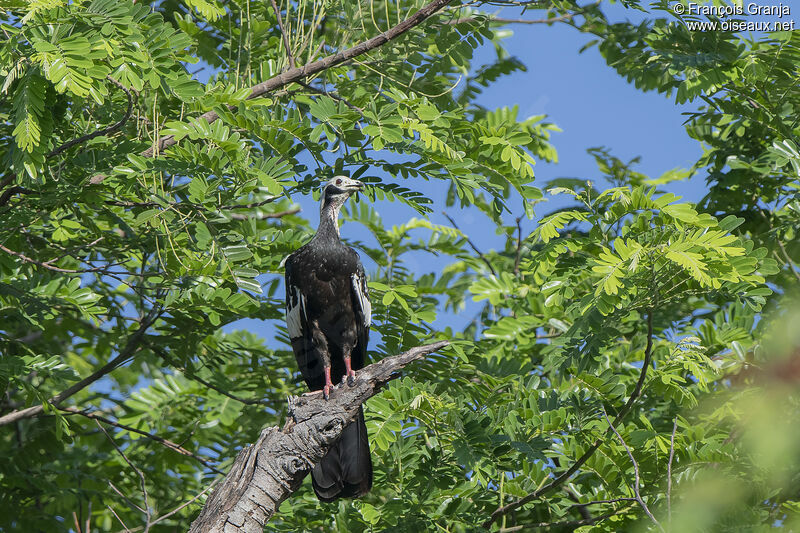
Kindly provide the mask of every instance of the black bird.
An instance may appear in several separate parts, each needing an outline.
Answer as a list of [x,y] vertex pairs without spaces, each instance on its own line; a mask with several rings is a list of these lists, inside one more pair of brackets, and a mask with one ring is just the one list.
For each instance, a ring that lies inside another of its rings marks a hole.
[[[340,208],[350,196],[363,188],[363,183],[343,176],[337,176],[328,182],[322,192],[319,227],[315,236],[306,244],[290,255],[285,262],[286,312],[288,331],[295,357],[304,379],[310,390],[322,390],[327,400],[333,383],[345,379],[354,384],[355,370],[364,367],[371,319],[371,310],[365,273],[357,252],[340,242],[337,220]],[[370,490],[372,482],[372,465],[363,411],[359,410],[356,420],[349,425],[321,461],[312,471],[312,485],[320,501],[332,501],[339,498],[361,497]]]

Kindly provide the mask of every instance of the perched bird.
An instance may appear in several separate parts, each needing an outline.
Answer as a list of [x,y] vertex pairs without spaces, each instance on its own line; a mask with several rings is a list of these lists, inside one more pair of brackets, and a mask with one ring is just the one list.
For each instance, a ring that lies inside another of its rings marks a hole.
[[[361,182],[342,176],[337,176],[328,182],[322,192],[319,227],[315,236],[306,244],[290,255],[285,262],[286,308],[288,333],[299,368],[310,390],[322,390],[327,400],[334,382],[346,379],[350,384],[354,383],[355,371],[363,367],[365,363],[371,317],[371,309],[365,272],[357,252],[340,242],[337,220],[340,209],[349,197],[364,188]],[[360,497],[370,490],[372,482],[372,467],[367,432],[363,412],[360,408],[357,418],[343,432],[340,439],[330,447],[328,453],[312,471],[312,482],[315,493],[321,501],[331,501],[340,498]]]

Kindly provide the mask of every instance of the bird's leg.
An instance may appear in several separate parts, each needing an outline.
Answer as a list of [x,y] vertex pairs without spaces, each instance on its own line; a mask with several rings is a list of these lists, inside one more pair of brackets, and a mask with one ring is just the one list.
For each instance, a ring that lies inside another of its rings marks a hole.
[[345,367],[345,373],[343,377],[343,381],[346,381],[352,387],[355,383],[355,373],[351,365],[351,355],[354,345],[353,341],[345,340],[342,351],[343,355],[343,360]]
[[332,387],[331,374],[331,363],[327,340],[316,319],[311,322],[312,330],[312,337],[318,354],[322,363],[325,379],[325,384],[323,388],[323,395],[326,400],[329,399],[330,391]]
[[349,386],[355,385],[355,371],[352,370],[351,365],[351,356],[346,356],[344,358],[345,370],[346,368],[345,377]]
[[326,400],[330,399],[329,398],[331,389],[333,385],[331,378],[331,369],[330,365],[324,367],[325,380],[325,384],[323,388],[323,395]]

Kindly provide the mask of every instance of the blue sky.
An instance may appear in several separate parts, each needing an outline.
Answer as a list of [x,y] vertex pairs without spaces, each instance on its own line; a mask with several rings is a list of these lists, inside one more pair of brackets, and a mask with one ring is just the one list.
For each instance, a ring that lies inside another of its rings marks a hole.
[[[540,186],[555,177],[576,177],[594,181],[597,187],[602,188],[594,158],[585,152],[588,148],[604,146],[625,162],[639,155],[641,162],[634,169],[654,178],[676,167],[689,168],[702,154],[700,145],[688,137],[683,127],[684,113],[696,109],[691,105],[676,105],[673,99],[654,92],[643,93],[627,82],[605,63],[595,46],[578,53],[592,38],[564,24],[509,25],[513,34],[504,40],[507,51],[527,65],[527,70],[502,78],[480,95],[478,103],[490,109],[519,105],[519,118],[544,114],[563,131],[553,133],[551,140],[560,155],[557,164],[537,163],[535,184]],[[485,217],[476,209],[454,210],[450,213],[465,233],[484,251],[502,246],[503,240],[494,233],[494,225],[484,223]],[[403,223],[417,214],[408,207],[385,201],[374,204],[387,226]],[[450,225],[442,213],[445,208],[443,197],[445,186],[430,182],[411,182],[412,186],[425,186],[424,192],[435,200],[434,211],[429,217],[433,223]],[[697,202],[705,193],[704,177],[700,174],[687,182],[672,183],[663,188]],[[441,269],[449,260],[420,253],[410,258],[409,267],[419,272]],[[245,320],[229,325],[226,329],[247,328],[266,339],[274,338],[276,324]],[[439,328],[465,325],[474,314],[476,307],[458,315],[441,315],[435,324]],[[641,12],[603,3],[611,20],[642,20]],[[342,227],[342,236],[370,243],[374,242],[365,228],[349,222]],[[293,198],[302,208],[302,214],[316,225],[318,218],[318,203],[309,198]],[[490,44],[476,51],[475,67],[493,60],[496,52]],[[556,207],[549,202],[537,206],[537,219]],[[498,16],[519,18],[519,10],[504,9]],[[525,220],[522,226],[527,233],[535,228],[535,221]],[[524,17],[530,19],[540,18],[543,14],[530,10]],[[373,267],[365,260],[367,272]]]

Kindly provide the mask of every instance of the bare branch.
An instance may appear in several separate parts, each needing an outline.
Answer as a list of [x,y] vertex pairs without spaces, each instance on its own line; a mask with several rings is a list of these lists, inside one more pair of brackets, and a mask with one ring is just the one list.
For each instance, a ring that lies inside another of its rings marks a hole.
[[[575,12],[551,18],[539,19],[515,19],[496,17],[489,17],[490,22],[493,22],[507,24],[524,24],[528,25],[541,24],[551,24],[557,22],[568,20],[581,13]],[[446,22],[449,25],[456,25],[462,23],[475,21],[475,17],[463,17]]]
[[116,450],[130,467],[135,471],[140,479],[140,485],[144,500],[144,512],[146,517],[146,521],[144,529],[145,533],[149,530],[151,518],[150,508],[148,494],[146,487],[146,481],[144,475],[140,469],[136,467],[119,447],[114,440],[103,427],[97,419],[95,422],[100,429],[106,436]]
[[648,516],[659,529],[663,532],[664,530],[660,523],[655,518],[642,498],[640,491],[640,479],[639,466],[630,449],[619,432],[609,418],[604,408],[603,409],[603,414],[611,429],[625,449],[631,461],[634,468],[634,474],[635,478],[633,487],[636,500]]
[[[592,456],[604,441],[604,436],[595,440],[591,447],[567,470],[551,482],[525,496],[495,510],[489,518],[481,524],[488,529],[497,519],[514,510],[561,486],[565,482]],[[643,364],[637,383],[633,392],[626,403],[620,410],[614,420],[613,427],[620,422],[632,408],[635,401],[640,395],[652,357],[653,337],[653,308],[648,308],[647,313],[647,342]]]
[[111,511],[123,527],[125,532],[127,533],[131,533],[131,531],[117,514],[114,510],[110,505],[105,506]]
[[675,447],[674,446],[678,419],[677,415],[674,420],[673,430],[671,436],[669,458],[668,462],[667,483],[667,491],[666,495],[667,501],[668,526],[671,531],[672,512],[671,507],[672,479],[672,467]]
[[193,458],[210,470],[218,474],[223,474],[223,472],[216,468],[207,460],[199,456],[179,445],[169,440],[154,434],[121,423],[103,416],[95,412],[85,412],[73,407],[58,407],[59,410],[69,413],[79,415],[92,420],[99,421],[118,428],[143,436],[160,444],[182,455]]
[[[160,314],[159,308],[153,308],[148,316],[143,319],[137,329],[128,339],[125,346],[117,356],[87,377],[51,398],[48,403],[55,407],[76,393],[82,390],[109,373],[124,363],[137,352],[146,330],[152,325]],[[0,426],[15,422],[15,421],[40,415],[44,410],[44,405],[40,404],[23,409],[10,412],[0,418]]]
[[518,229],[516,252],[515,256],[514,271],[515,276],[519,278],[520,271],[519,267],[521,258],[522,246],[522,234],[521,221],[522,217],[520,216],[516,218],[517,231]]
[[462,233],[467,240],[468,244],[484,263],[496,278],[497,274],[495,270],[491,264],[481,251],[477,247],[469,237],[462,231],[460,229],[452,217],[445,212],[442,214],[448,219],[455,229]]
[[[329,55],[322,59],[309,63],[297,68],[292,68],[252,87],[248,99],[256,98],[275,90],[341,64],[379,47],[403,34],[417,26],[451,2],[453,0],[434,0],[403,21],[386,31],[349,49]],[[159,152],[178,142],[171,134],[158,139],[155,147],[149,148],[140,154],[145,157],[153,157],[156,146]],[[213,109],[199,117],[211,124],[220,117]]]
[[359,371],[354,385],[340,384],[332,390],[329,400],[324,399],[320,390],[289,400],[289,417],[283,429],[276,427],[265,428],[256,442],[239,453],[225,479],[208,498],[202,511],[190,528],[190,533],[226,532],[261,533],[266,523],[286,498],[297,489],[308,472],[326,453],[330,445],[338,439],[344,429],[356,416],[362,403],[375,394],[406,365],[448,345],[448,340],[417,347],[395,356],[386,358]]
[[281,15],[275,0],[270,0],[277,19],[278,24],[282,37],[284,46],[288,59],[289,65],[292,69],[296,68],[295,60],[292,53],[287,33],[284,27]]
[[151,525],[154,525],[166,519],[180,511],[193,503],[205,494],[216,486],[220,479],[218,478],[212,482],[209,486],[186,502],[185,502],[174,509],[157,518],[153,520]]
[[66,269],[52,265],[51,263],[61,258],[59,258],[45,262],[41,262],[27,256],[19,252],[14,251],[0,244],[0,250],[17,257],[24,261],[47,269],[53,271],[61,273],[73,273],[78,274],[82,273],[101,272],[107,270],[108,267],[95,267],[87,269]]
[[295,214],[301,211],[299,206],[291,209],[279,212],[267,213],[239,214],[241,213],[230,213],[223,215],[235,220],[243,220],[254,219],[259,220],[272,219],[276,219]]
[[636,501],[636,498],[624,497],[622,498],[618,498],[603,500],[596,500],[584,503],[577,503],[571,506],[576,507],[588,506],[597,504],[601,504],[616,503],[623,502]]
[[364,110],[358,107],[351,103],[346,99],[338,94],[334,92],[330,92],[310,85],[300,81],[298,84],[311,91],[315,93],[325,95],[337,101],[340,101],[346,105],[350,109],[359,113],[363,118]]
[[628,510],[631,507],[624,507],[612,512],[592,518],[579,520],[558,522],[547,522],[519,525],[506,528],[500,529],[500,533],[509,533],[537,528],[547,529],[549,530],[567,528],[576,528],[585,525],[590,525],[599,522]]

